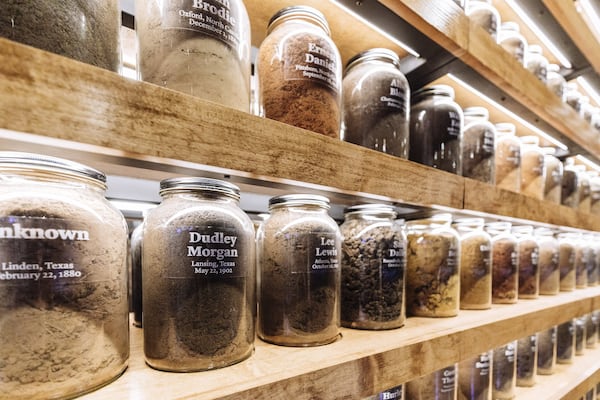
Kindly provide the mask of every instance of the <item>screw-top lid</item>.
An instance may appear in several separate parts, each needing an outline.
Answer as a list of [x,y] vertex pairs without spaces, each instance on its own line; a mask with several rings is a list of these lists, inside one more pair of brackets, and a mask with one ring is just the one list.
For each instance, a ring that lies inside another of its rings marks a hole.
[[415,91],[412,97],[414,101],[421,98],[428,96],[433,96],[437,95],[450,97],[450,98],[454,99],[455,94],[454,90],[451,86],[445,85],[431,85],[433,86],[424,87]]
[[501,24],[501,30],[510,31],[520,32],[520,28],[518,23],[513,21],[506,21]]
[[387,214],[391,214],[395,217],[397,215],[395,207],[393,205],[383,204],[362,204],[360,205],[356,205],[345,208],[344,212],[346,215],[359,214],[379,214],[383,213]]
[[330,36],[330,31],[328,23],[324,15],[318,10],[308,6],[290,6],[280,10],[271,17],[267,27],[268,33],[276,25],[285,18],[294,16],[295,17],[301,17],[317,24]]
[[286,195],[282,195],[273,197],[269,200],[269,208],[280,206],[288,206],[286,205],[297,206],[307,205],[318,206],[326,209],[330,209],[330,202],[328,198],[324,196],[319,195],[307,194],[290,194]]
[[181,190],[208,192],[212,192],[221,194],[239,200],[240,196],[240,188],[229,182],[215,179],[198,177],[177,177],[166,179],[160,182],[160,189],[159,194],[162,195],[171,192]]
[[463,113],[465,117],[475,118],[479,118],[487,120],[489,119],[489,112],[487,108],[478,106],[474,106],[476,107],[468,107],[463,110]]
[[387,62],[394,65],[398,70],[400,66],[400,59],[398,55],[394,52],[388,49],[382,48],[374,48],[362,52],[356,55],[349,60],[346,67],[346,71],[358,63],[366,61],[377,60]]

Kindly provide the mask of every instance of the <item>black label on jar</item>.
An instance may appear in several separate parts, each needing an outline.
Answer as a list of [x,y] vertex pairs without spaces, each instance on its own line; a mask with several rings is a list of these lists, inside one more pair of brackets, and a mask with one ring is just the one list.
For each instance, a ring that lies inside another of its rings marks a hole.
[[330,89],[336,97],[338,93],[338,74],[337,53],[330,47],[329,43],[322,39],[314,36],[312,41],[308,35],[306,41],[295,41],[285,46],[283,51],[284,69],[284,80],[304,80],[318,83],[323,85]]
[[455,382],[456,372],[454,367],[450,367],[442,370],[441,377],[440,393],[453,393],[455,390]]
[[483,140],[482,147],[484,153],[487,154],[492,154],[494,153],[495,145],[495,134],[493,130],[489,129],[485,129],[482,135]]
[[403,389],[402,385],[389,389],[380,393],[379,394],[377,398],[379,400],[402,400],[403,398]]

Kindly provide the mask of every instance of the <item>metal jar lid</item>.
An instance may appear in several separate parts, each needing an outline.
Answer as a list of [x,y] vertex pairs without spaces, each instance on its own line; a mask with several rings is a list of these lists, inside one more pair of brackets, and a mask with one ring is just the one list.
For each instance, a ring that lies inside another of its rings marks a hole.
[[375,60],[387,62],[393,65],[398,69],[400,68],[400,59],[398,55],[394,52],[388,49],[382,48],[374,48],[362,52],[356,55],[349,60],[346,66],[346,70],[348,70],[357,64],[367,61]]
[[479,106],[474,106],[472,107],[468,107],[463,110],[463,113],[465,117],[475,118],[480,119],[484,119],[488,120],[489,118],[489,112],[487,108]]
[[191,191],[212,192],[221,194],[239,200],[240,196],[240,191],[239,187],[229,182],[216,179],[199,177],[178,177],[174,178],[169,178],[160,182],[160,189],[159,193],[161,196],[164,194],[176,191]]
[[282,9],[273,15],[269,21],[267,29],[268,33],[281,21],[289,17],[301,17],[319,25],[327,34],[329,37],[331,34],[330,29],[327,21],[324,15],[318,10],[308,6],[291,6]]
[[393,205],[383,204],[363,204],[359,205],[356,205],[345,208],[344,214],[348,215],[357,214],[381,214],[379,213],[391,214],[394,218],[397,214],[396,210]]
[[424,97],[433,96],[446,96],[454,99],[455,94],[454,90],[451,86],[445,85],[431,85],[433,86],[424,87],[414,92],[413,97],[413,104]]
[[269,201],[269,208],[281,206],[301,206],[305,205],[316,206],[326,209],[330,209],[330,202],[328,198],[324,196],[319,195],[305,194],[290,194],[273,197]]

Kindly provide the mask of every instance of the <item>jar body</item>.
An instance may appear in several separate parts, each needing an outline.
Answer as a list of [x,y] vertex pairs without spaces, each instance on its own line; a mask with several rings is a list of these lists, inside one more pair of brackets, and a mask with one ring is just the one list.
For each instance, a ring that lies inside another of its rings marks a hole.
[[590,180],[585,171],[580,170],[578,173],[578,180],[579,184],[578,189],[578,202],[577,209],[584,213],[590,213],[591,209],[591,191]]
[[342,246],[341,279],[341,323],[344,327],[367,329],[387,329],[401,327],[405,321],[405,297],[406,251],[407,241],[401,226],[393,220],[393,215],[384,215],[364,212],[347,214],[344,222],[340,227],[343,238]]
[[544,157],[545,179],[544,188],[544,199],[557,204],[561,204],[561,197],[563,173],[563,164],[559,159],[552,155],[546,154]]
[[521,184],[521,154],[520,143],[516,136],[512,135],[499,133],[496,138],[495,169],[495,182],[498,187],[519,193]]
[[555,326],[547,330],[538,333],[537,364],[537,373],[541,375],[550,375],[554,373],[555,365],[556,365],[557,349],[556,345],[557,343],[557,327]]
[[324,30],[312,23],[300,20],[288,19],[272,29],[260,46],[257,63],[258,85],[258,100],[261,116],[320,133],[333,138],[339,138],[341,121],[341,90],[342,82],[341,59],[335,44]]
[[525,39],[518,31],[508,30],[504,29],[501,27],[498,38],[498,42],[505,51],[506,51],[521,64],[525,67],[525,54],[527,50],[527,43]]
[[574,291],[576,284],[576,273],[575,269],[576,249],[577,244],[575,239],[568,234],[558,234],[559,248],[559,259],[560,281],[560,291]]
[[494,349],[492,358],[493,362],[492,372],[493,374],[493,382],[492,399],[511,399],[515,398],[516,378],[516,363],[517,341],[514,341]]
[[518,242],[518,284],[519,298],[530,299],[538,298],[539,292],[539,247],[536,239],[532,236],[533,228],[530,226],[518,226],[513,228],[513,232],[517,238]]
[[544,199],[545,187],[545,167],[544,162],[545,158],[540,146],[529,144],[523,144],[521,150],[521,184],[520,193],[542,200]]
[[586,345],[586,316],[575,318],[575,355],[583,355]]
[[539,268],[539,293],[542,295],[555,295],[559,293],[560,289],[560,271],[559,267],[560,249],[559,243],[553,236],[551,231],[544,231],[539,233],[536,230],[536,240],[539,247],[538,270]]
[[548,74],[547,70],[548,64],[548,60],[543,55],[536,53],[528,52],[526,58],[526,68],[540,81],[545,84],[547,83],[547,78]]
[[343,119],[342,126],[342,137],[345,141],[402,158],[407,159],[409,146],[409,123],[410,91],[408,82],[397,66],[389,62],[374,60],[369,60],[350,66],[343,79],[342,98]]
[[557,364],[572,364],[574,359],[575,353],[575,319],[573,319],[558,325],[557,330]]
[[[32,177],[7,174],[0,167],[0,221],[2,225],[2,236],[0,240],[0,255],[3,267],[0,291],[0,333],[4,339],[0,351],[2,384],[0,388],[0,399],[39,399],[73,397],[91,391],[117,378],[126,368],[129,355],[129,323],[127,291],[127,229],[123,216],[106,201],[101,191],[76,181]],[[36,237],[27,237],[35,232]]]
[[579,289],[584,288],[588,286],[588,265],[590,262],[590,258],[593,257],[593,252],[590,246],[581,238],[579,238],[576,243],[575,248],[575,287]]
[[575,209],[579,206],[579,187],[580,186],[579,179],[577,172],[571,167],[568,166],[564,168],[562,183],[561,198],[561,204]]
[[144,350],[146,362],[153,368],[180,372],[214,369],[233,364],[249,357],[253,352],[255,311],[255,253],[254,228],[251,220],[239,207],[236,201],[221,195],[213,195],[195,190],[183,190],[164,194],[161,204],[149,212],[144,224],[142,256],[143,314]]
[[491,396],[492,377],[491,373],[492,351],[479,354],[479,355],[461,362],[458,366],[458,389],[457,400],[489,400]]
[[483,119],[477,119],[473,120],[465,116],[465,125],[462,146],[462,166],[463,176],[494,185],[495,181],[495,128],[491,123]]
[[500,16],[495,7],[485,1],[469,0],[466,7],[466,13],[471,21],[480,26],[490,34],[494,40],[498,40],[498,32],[500,25]]
[[598,314],[590,313],[585,315],[586,327],[586,338],[585,347],[592,349],[596,347],[598,340]]
[[456,373],[457,365],[452,365],[406,383],[406,398],[413,400],[429,400],[433,399],[442,400],[455,400],[457,396]]
[[143,227],[143,222],[135,228],[131,235],[130,242],[131,268],[131,308],[132,306],[134,320],[133,325],[137,327],[142,327],[142,249]]
[[590,180],[590,213],[596,215],[600,215],[600,177],[595,177]]
[[516,303],[518,298],[518,244],[517,240],[510,232],[510,224],[505,224],[505,226],[498,228],[488,226],[487,231],[492,238],[492,303],[504,304]]
[[260,338],[271,343],[292,346],[308,346],[326,344],[334,341],[339,337],[340,315],[340,279],[339,256],[341,252],[341,234],[337,225],[322,208],[297,206],[283,206],[272,209],[269,217],[265,220],[258,233],[259,309],[258,333]]
[[0,36],[99,67],[116,72],[120,70],[120,58],[119,35],[121,22],[119,1],[115,0],[82,2],[73,0],[61,1],[27,2],[15,0],[4,0],[0,6]]
[[559,99],[564,102],[566,101],[566,81],[564,77],[559,73],[559,67],[556,65],[550,65],[548,69],[546,85]]
[[165,2],[157,0],[136,0],[136,27],[138,34],[138,54],[139,76],[141,80],[205,99],[246,112],[250,112],[250,76],[251,72],[250,49],[250,25],[246,8],[241,0],[233,0],[225,2],[216,0]]
[[517,342],[517,380],[516,382],[517,386],[528,387],[534,386],[536,382],[535,377],[537,373],[537,335],[533,334],[520,339]]

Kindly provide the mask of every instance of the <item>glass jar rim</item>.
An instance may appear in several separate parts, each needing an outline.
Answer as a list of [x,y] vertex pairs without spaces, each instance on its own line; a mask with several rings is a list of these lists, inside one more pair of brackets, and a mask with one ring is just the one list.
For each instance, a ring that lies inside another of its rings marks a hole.
[[346,67],[346,72],[357,64],[367,61],[375,60],[387,62],[395,67],[399,70],[400,68],[400,59],[398,55],[394,51],[384,48],[373,48],[359,53],[354,56],[347,62]]
[[330,209],[330,202],[328,198],[324,196],[311,194],[288,194],[272,197],[269,201],[269,208],[284,206],[316,206],[325,209]]
[[274,14],[269,21],[267,27],[267,33],[268,33],[285,18],[292,17],[303,17],[320,26],[326,33],[329,37],[331,34],[329,25],[324,15],[318,10],[312,7],[300,5],[296,6],[291,6],[283,8]]
[[472,107],[468,107],[463,110],[463,114],[465,117],[476,118],[481,118],[487,120],[489,119],[489,111],[487,108],[479,106],[474,106]]
[[431,86],[427,86],[419,89],[415,91],[412,97],[414,101],[413,102],[426,96],[431,96],[440,95],[449,97],[454,99],[455,95],[454,89],[448,85],[433,85]]
[[188,191],[211,192],[219,193],[235,199],[239,201],[240,195],[240,191],[239,187],[229,182],[216,179],[200,177],[175,177],[162,180],[160,183],[160,189],[159,193],[161,196],[175,191]]
[[344,209],[344,214],[347,215],[372,214],[382,214],[380,213],[390,214],[394,219],[397,215],[396,208],[392,205],[384,204],[378,204],[362,204],[350,206]]

